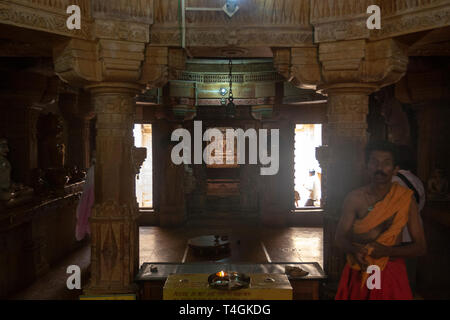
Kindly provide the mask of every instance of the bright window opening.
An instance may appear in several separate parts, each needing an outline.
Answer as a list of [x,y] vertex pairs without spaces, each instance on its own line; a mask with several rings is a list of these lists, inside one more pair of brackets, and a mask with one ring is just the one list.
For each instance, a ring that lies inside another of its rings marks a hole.
[[322,145],[322,124],[297,124],[295,130],[295,149],[294,158],[295,170],[294,175],[295,197],[295,208],[302,208],[321,207],[321,178],[322,172],[316,157],[316,148]]
[[140,208],[153,208],[153,179],[152,156],[152,124],[136,124],[133,131],[135,143],[135,147],[143,148],[147,148],[147,157],[142,166],[140,172],[136,177],[136,195],[138,203]]

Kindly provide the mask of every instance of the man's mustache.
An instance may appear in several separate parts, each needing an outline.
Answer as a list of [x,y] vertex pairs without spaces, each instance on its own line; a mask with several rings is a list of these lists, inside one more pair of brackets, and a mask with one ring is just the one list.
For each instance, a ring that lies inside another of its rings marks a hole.
[[385,177],[387,176],[384,172],[380,171],[376,171],[374,174],[375,176],[378,175]]

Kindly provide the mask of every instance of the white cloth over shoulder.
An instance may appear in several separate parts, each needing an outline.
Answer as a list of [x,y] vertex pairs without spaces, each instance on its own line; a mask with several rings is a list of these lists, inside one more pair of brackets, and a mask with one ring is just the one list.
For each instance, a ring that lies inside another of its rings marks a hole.
[[[415,175],[411,172],[407,170],[399,170],[398,172],[404,176],[411,184],[416,190],[419,196],[419,200],[418,207],[420,220],[422,223],[422,219],[420,214],[425,204],[426,198],[424,186],[421,180]],[[412,240],[408,230],[407,226],[405,226],[402,236],[402,242],[411,242]],[[400,185],[404,187],[409,188],[403,180],[397,176],[392,177],[392,182],[396,182],[400,184]],[[415,199],[415,197],[412,198]]]

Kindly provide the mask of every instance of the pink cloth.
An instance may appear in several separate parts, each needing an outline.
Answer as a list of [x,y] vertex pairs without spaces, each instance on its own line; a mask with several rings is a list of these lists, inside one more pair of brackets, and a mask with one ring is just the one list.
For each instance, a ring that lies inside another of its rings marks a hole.
[[90,234],[89,218],[91,214],[92,208],[94,204],[94,166],[91,166],[88,172],[86,180],[80,200],[77,207],[77,222],[76,226],[75,235],[77,241],[81,241],[87,235],[85,234]]

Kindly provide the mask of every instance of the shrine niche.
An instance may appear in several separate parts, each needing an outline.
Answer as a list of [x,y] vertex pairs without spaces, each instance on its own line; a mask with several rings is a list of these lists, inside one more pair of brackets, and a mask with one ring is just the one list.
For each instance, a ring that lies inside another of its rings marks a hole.
[[[235,128],[218,127],[214,129],[219,130],[222,135],[222,139],[218,143],[217,149],[216,147],[213,152],[207,155],[208,156],[206,161],[207,165],[207,168],[239,168],[237,153],[237,139],[234,139],[233,148],[227,145],[226,134],[227,129],[235,130]],[[215,158],[220,159],[220,164],[214,161]],[[215,142],[215,137],[211,138],[211,143]]]
[[63,133],[63,122],[61,117],[50,113],[46,115],[41,115],[38,122],[39,158],[39,167],[44,169],[46,177],[51,184],[56,187],[63,187],[69,182],[70,178],[67,174],[65,167],[66,146],[64,142]]
[[[235,141],[233,150],[227,145],[226,134],[226,130],[231,128],[220,127],[215,129],[220,131],[222,135],[222,139],[218,143],[215,150],[205,159],[206,163],[212,163],[206,165],[207,177],[207,187],[206,194],[208,203],[230,201],[240,201],[238,200],[234,200],[235,197],[239,197],[240,191],[240,179],[239,166],[237,158],[237,142]],[[213,137],[210,143],[214,143],[215,137]],[[219,158],[221,163],[222,164],[215,163]],[[236,178],[232,179],[234,175]]]
[[14,183],[11,179],[11,171],[12,167],[10,163],[7,158],[7,155],[9,151],[8,143],[7,139],[0,138],[0,209],[2,212],[6,208],[16,207],[17,206],[29,202],[33,199],[33,194],[34,190],[21,184]]

